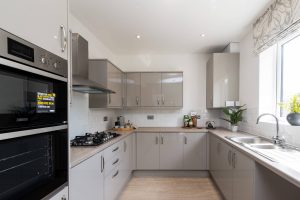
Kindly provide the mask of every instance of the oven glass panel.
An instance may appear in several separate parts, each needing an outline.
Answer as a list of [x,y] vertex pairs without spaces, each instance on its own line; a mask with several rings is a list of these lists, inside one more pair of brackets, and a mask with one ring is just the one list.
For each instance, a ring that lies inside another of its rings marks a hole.
[[67,182],[68,154],[67,130],[58,131],[23,137],[0,141],[0,199],[32,199],[30,200],[40,199],[63,184]]
[[14,69],[0,64],[0,93],[1,97],[0,106],[0,133],[35,128],[40,128],[48,126],[64,124],[67,120],[67,83],[65,82],[45,77],[20,70]]

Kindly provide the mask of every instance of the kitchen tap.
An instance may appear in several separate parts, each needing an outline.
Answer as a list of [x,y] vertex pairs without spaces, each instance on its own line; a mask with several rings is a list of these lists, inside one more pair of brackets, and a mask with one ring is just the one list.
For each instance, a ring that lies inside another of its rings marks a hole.
[[274,117],[276,121],[276,136],[273,136],[272,139],[274,143],[275,144],[279,144],[281,145],[285,143],[285,138],[281,136],[280,138],[279,133],[279,121],[277,117],[273,114],[267,113],[263,113],[265,114],[262,114],[257,117],[257,121],[256,124],[258,124],[261,117],[269,115],[270,116]]

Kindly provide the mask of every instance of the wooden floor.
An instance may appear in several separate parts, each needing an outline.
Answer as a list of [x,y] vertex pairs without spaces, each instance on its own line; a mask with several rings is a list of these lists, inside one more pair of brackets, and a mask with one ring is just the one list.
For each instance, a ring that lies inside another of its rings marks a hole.
[[191,178],[173,177],[175,178],[167,177],[133,177],[121,195],[119,200],[223,200],[210,178]]

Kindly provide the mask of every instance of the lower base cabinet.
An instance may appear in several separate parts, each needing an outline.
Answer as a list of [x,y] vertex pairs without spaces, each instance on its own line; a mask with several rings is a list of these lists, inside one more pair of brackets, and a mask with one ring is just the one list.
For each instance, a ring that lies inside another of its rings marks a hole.
[[84,161],[70,170],[70,199],[75,200],[82,200],[86,199],[91,200],[102,200],[104,199],[103,195],[104,175],[102,166],[102,155],[99,153]]
[[210,145],[210,172],[218,187],[224,196],[226,200],[241,200],[239,199],[248,200],[254,200],[254,191],[255,185],[254,186],[255,171],[255,162],[234,148],[212,135],[210,135]]

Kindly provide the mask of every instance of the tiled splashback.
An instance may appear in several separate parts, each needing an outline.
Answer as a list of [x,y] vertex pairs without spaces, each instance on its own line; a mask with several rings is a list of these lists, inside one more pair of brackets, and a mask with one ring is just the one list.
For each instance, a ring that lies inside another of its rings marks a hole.
[[[201,115],[201,126],[205,126],[204,125],[207,120],[214,120],[218,126],[220,125],[219,114],[220,116],[220,111],[216,110],[209,111],[203,110],[187,110],[179,109],[181,110],[159,109],[148,109],[142,108],[144,109],[131,110],[129,109],[117,112],[117,115],[121,115],[124,116],[126,121],[129,120],[139,127],[179,127],[183,126],[183,115],[188,114],[192,111],[196,111],[197,113]],[[153,115],[155,119],[151,120],[148,120],[147,117],[149,115]]]
[[[259,122],[259,124],[256,124],[256,120],[259,114],[258,115],[258,110],[257,108],[253,108],[249,109],[249,107],[246,112],[244,114],[244,121],[239,123],[239,130],[252,134],[268,138],[272,138],[276,133],[276,126],[275,119],[271,118],[269,118],[268,122],[264,122],[262,117],[262,122]],[[287,124],[281,124],[279,130],[279,134],[280,136],[284,136],[288,144],[294,145],[295,146],[300,147],[300,127],[295,126],[291,126]],[[228,123],[222,122],[221,121],[221,126],[228,128]]]

